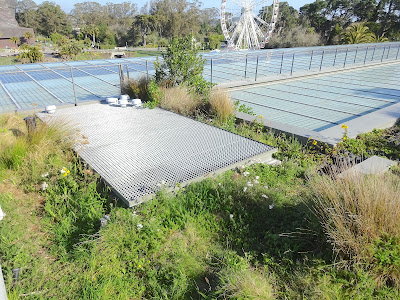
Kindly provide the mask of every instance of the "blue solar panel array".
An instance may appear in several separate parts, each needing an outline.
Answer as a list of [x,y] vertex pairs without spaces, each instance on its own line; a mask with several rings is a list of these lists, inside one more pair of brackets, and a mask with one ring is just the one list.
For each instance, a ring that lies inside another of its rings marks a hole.
[[[72,81],[72,71],[74,80],[78,102],[97,100],[118,96],[120,92],[119,64],[123,67],[125,76],[136,77],[154,75],[154,57],[147,58],[129,58],[82,61],[4,66],[0,66],[0,113],[18,110],[27,110],[44,106],[50,104],[61,105],[67,103],[75,103]],[[400,43],[382,43],[359,45],[301,48],[249,51],[225,52],[202,54],[207,60],[204,70],[204,77],[214,83],[224,83],[239,80],[258,80],[281,74],[286,76],[294,73],[320,70],[330,68],[342,68],[350,66],[399,60]],[[335,78],[329,78],[328,82],[318,82],[318,88],[335,85]],[[310,89],[316,84],[304,82]]]

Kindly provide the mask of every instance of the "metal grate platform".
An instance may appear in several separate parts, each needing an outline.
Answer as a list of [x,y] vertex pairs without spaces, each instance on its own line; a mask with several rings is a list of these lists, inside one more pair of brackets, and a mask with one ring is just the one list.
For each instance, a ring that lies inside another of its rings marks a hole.
[[79,128],[82,134],[87,137],[89,144],[76,144],[76,149],[81,157],[92,167],[129,206],[135,205],[141,202],[148,196],[154,194],[161,185],[172,187],[178,184],[185,184],[216,172],[226,170],[243,163],[259,160],[267,161],[276,149],[269,146],[193,120],[161,109],[143,109],[112,107],[105,104],[92,104],[83,106],[60,109],[52,116],[45,114],[39,114],[40,118],[46,122],[67,122],[73,126]]

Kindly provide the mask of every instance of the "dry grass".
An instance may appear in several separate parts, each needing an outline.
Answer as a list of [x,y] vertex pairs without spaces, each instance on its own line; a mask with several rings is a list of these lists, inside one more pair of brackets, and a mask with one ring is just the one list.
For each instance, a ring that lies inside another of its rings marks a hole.
[[210,98],[210,105],[213,112],[217,115],[218,119],[222,122],[226,122],[230,116],[234,113],[234,104],[227,90],[221,89],[216,89],[218,90],[213,91]]
[[242,270],[224,269],[220,275],[223,283],[222,288],[227,299],[248,299],[263,300],[276,299],[274,292],[274,288],[270,281],[268,276],[257,270],[250,268]]
[[166,88],[162,89],[163,97],[161,98],[160,105],[162,108],[173,111],[180,114],[187,116],[193,115],[202,103],[200,99],[188,92],[186,88],[181,86],[170,88]]
[[129,81],[125,81],[122,92],[123,94],[127,94],[129,95],[131,99],[139,98],[143,101],[148,101],[148,93],[149,95],[148,87],[149,81],[144,75],[137,80],[133,78],[130,78]]
[[[325,232],[336,253],[350,263],[360,265],[367,265],[380,264],[376,249],[377,241],[386,241],[394,238],[395,244],[389,246],[396,250],[391,255],[398,261],[400,253],[395,253],[400,247],[397,240],[400,236],[400,178],[392,173],[388,173],[381,175],[363,175],[357,174],[353,171],[347,171],[345,175],[332,177],[326,176],[310,176],[310,185],[315,195],[314,202],[316,213],[320,219]],[[380,270],[378,276],[385,277],[399,286],[400,270],[389,261],[384,270]]]

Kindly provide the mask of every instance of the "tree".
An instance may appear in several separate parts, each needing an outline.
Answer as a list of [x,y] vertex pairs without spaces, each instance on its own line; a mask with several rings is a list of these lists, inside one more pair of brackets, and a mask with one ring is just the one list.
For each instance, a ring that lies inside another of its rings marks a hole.
[[10,41],[16,44],[15,45],[17,48],[17,44],[20,42],[20,38],[18,37],[17,37],[14,36],[10,38]]
[[212,85],[204,79],[202,75],[206,59],[203,59],[201,55],[198,55],[198,50],[193,42],[193,35],[188,36],[183,38],[174,38],[169,45],[167,51],[162,54],[163,59],[162,63],[158,60],[154,63],[155,67],[155,79],[157,83],[166,83],[169,87],[176,86],[183,84],[187,86],[190,91],[202,96],[205,101],[208,98]]
[[36,11],[37,7],[38,7],[36,3],[34,1],[30,0],[20,0],[17,2],[16,13],[16,19],[19,25],[23,27],[34,28],[36,32],[37,31],[38,25],[38,20],[37,22],[38,17]]
[[57,33],[66,34],[70,33],[72,31],[72,27],[68,18],[67,14],[62,10],[60,6],[52,2],[45,1],[39,6],[36,12],[37,14],[37,19],[39,24],[38,31],[45,36],[49,36],[53,33]]
[[369,28],[362,23],[355,23],[350,26],[347,29],[344,33],[342,38],[342,42],[345,44],[351,44],[370,43],[376,41],[376,36],[371,32],[370,32]]
[[149,33],[155,28],[155,22],[156,18],[154,16],[150,15],[136,15],[134,19],[130,32],[133,36],[138,35],[141,37],[143,46],[146,46],[147,43],[146,38]]
[[96,43],[96,35],[100,34],[99,33],[99,28],[97,26],[93,25],[89,25],[87,29],[87,31],[92,37],[92,47],[95,47]]
[[24,38],[26,42],[30,42],[29,41],[33,36],[34,35],[30,32],[28,31],[24,33]]

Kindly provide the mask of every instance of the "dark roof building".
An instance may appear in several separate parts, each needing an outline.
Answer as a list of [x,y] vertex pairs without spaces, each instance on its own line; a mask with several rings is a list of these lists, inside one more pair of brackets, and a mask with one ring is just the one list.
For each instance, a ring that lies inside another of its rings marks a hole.
[[[0,0],[0,30],[1,34],[0,41],[0,48],[7,48],[5,47],[12,48],[16,45],[10,41],[10,37],[18,37],[22,39],[26,32],[30,32],[34,36],[33,29],[29,28],[20,27],[15,19],[15,15],[17,0]],[[29,42],[34,41],[33,37],[30,41],[26,41]]]

